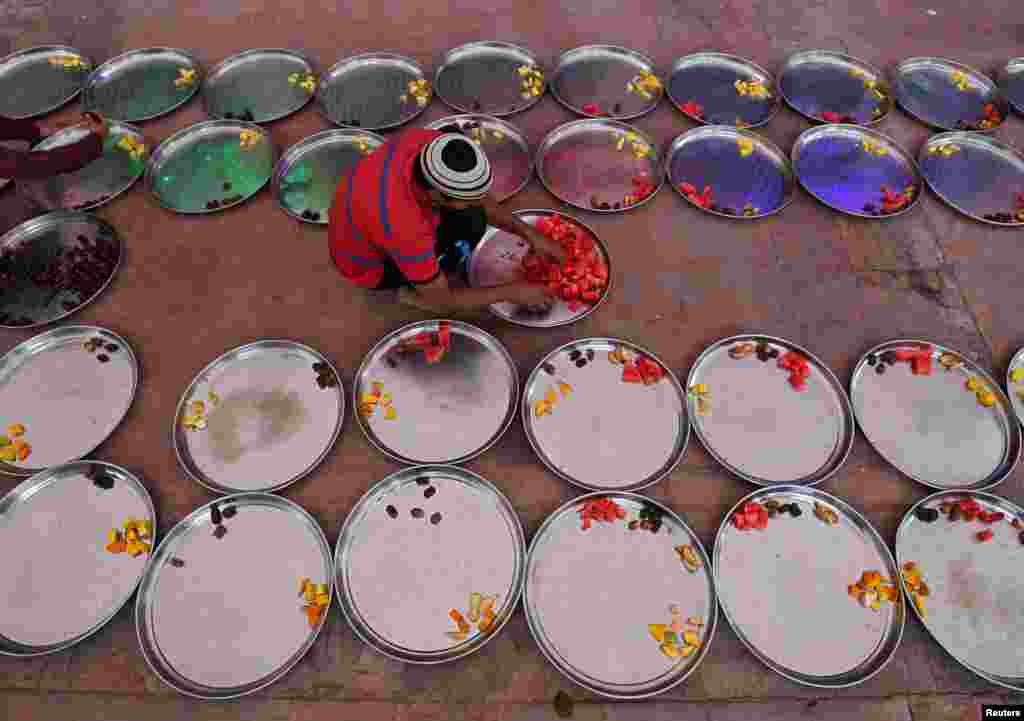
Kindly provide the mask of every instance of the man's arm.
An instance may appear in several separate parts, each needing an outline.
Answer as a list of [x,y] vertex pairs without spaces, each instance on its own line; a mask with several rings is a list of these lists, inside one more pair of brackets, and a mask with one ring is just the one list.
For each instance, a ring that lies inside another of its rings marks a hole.
[[401,289],[398,299],[404,304],[432,312],[448,315],[458,315],[474,312],[496,303],[509,302],[521,304],[542,305],[550,302],[544,287],[520,282],[488,288],[461,288],[455,291],[451,288],[446,277],[443,273],[429,283],[416,285],[412,288]]

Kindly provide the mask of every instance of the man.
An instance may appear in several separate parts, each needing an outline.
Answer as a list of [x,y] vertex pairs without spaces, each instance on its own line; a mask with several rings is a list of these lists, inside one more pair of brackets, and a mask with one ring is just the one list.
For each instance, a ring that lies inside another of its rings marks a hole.
[[[103,152],[103,140],[107,133],[106,123],[96,114],[87,112],[83,117],[90,134],[76,143],[44,151],[16,150],[0,145],[0,178],[19,180],[37,180],[76,170],[99,158]],[[14,119],[0,116],[0,141],[27,141],[31,146],[39,142],[44,136],[43,129],[30,120]]]
[[464,275],[466,262],[489,225],[521,237],[535,249],[564,259],[561,247],[486,196],[492,184],[491,165],[482,150],[463,136],[455,125],[441,131],[416,129],[405,130],[356,164],[341,181],[329,214],[329,245],[332,258],[341,275],[356,285],[373,289],[399,289],[399,300],[405,304],[442,314],[457,314],[503,301],[526,305],[547,305],[551,301],[544,286],[521,281],[493,288],[452,288],[448,277]]

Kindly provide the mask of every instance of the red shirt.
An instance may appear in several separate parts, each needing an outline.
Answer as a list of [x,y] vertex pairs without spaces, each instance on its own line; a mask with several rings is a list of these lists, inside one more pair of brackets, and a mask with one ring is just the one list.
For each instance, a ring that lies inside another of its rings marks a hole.
[[354,165],[340,184],[329,212],[329,249],[334,263],[343,276],[357,285],[372,288],[380,283],[387,261],[393,261],[407,279],[413,282],[429,282],[439,274],[439,265],[434,251],[439,214],[432,206],[428,194],[414,179],[413,172],[421,149],[443,133],[434,130],[410,129],[402,132]]

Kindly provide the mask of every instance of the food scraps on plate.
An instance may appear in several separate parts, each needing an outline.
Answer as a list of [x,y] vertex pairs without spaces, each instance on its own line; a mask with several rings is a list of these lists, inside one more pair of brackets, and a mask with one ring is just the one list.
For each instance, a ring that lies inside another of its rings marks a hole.
[[824,504],[816,501],[814,504],[814,516],[827,525],[832,526],[838,525],[839,521],[839,517],[836,511]]
[[783,503],[775,499],[769,499],[762,503],[749,501],[733,514],[730,521],[735,528],[740,531],[753,530],[763,530],[767,528],[768,520],[786,514],[794,518],[802,516],[802,510],[798,502]]
[[254,148],[262,141],[263,135],[261,131],[253,129],[245,129],[240,131],[239,136],[239,147],[244,150],[248,150]]
[[327,584],[315,584],[308,578],[302,578],[300,582],[299,595],[303,600],[302,611],[306,616],[311,627],[316,629],[330,603],[330,594]]
[[682,105],[680,108],[682,112],[697,120],[702,121],[704,120],[704,109],[702,105],[691,99]]
[[703,567],[703,562],[691,545],[684,544],[679,545],[674,548],[684,566],[691,573],[696,573],[699,569]]
[[683,622],[679,607],[674,604],[669,607],[671,620],[669,624],[649,624],[647,628],[650,635],[659,645],[659,650],[666,656],[672,658],[685,658],[690,656],[702,646],[702,640],[700,636],[704,623],[700,616],[689,617]]
[[192,432],[205,430],[207,427],[208,410],[219,403],[219,396],[212,390],[208,392],[206,400],[196,399],[189,401],[185,414],[182,419],[182,426],[187,430]]
[[641,160],[647,157],[651,151],[651,147],[636,133],[632,131],[628,131],[624,133],[619,134],[615,142],[615,147],[617,151],[623,151],[627,143],[629,144],[631,151],[636,159]]
[[875,570],[864,571],[859,581],[848,585],[848,595],[859,602],[862,607],[879,611],[883,602],[897,603],[899,599],[899,593],[891,579],[883,577],[879,571]]
[[916,188],[909,180],[901,192],[894,192],[889,187],[884,185],[879,188],[882,195],[880,204],[868,203],[863,206],[863,212],[871,215],[880,216],[896,213],[909,205],[913,200],[916,194]]
[[409,101],[410,97],[413,98],[418,106],[424,107],[428,104],[433,92],[430,82],[422,78],[409,81],[407,88],[407,93],[401,95],[399,99],[403,104]]
[[638,94],[646,100],[651,100],[660,96],[663,91],[663,87],[661,81],[652,73],[646,70],[642,70],[639,74],[634,77],[626,86],[627,92]]
[[826,123],[847,124],[856,124],[857,120],[854,116],[830,111],[824,111],[821,113],[821,117]]
[[765,341],[756,342],[740,342],[731,346],[728,352],[731,358],[735,360],[741,360],[756,355],[761,362],[766,362],[771,359],[777,358],[777,367],[789,372],[789,383],[795,391],[802,391],[806,389],[806,383],[811,373],[809,361],[804,355],[794,350],[790,350],[780,355],[779,351]]
[[661,508],[650,502],[644,501],[640,511],[636,518],[631,517],[627,518],[627,528],[632,531],[637,530],[645,530],[655,534],[659,532],[663,525],[663,520],[665,513]]
[[397,411],[393,404],[391,394],[384,391],[384,383],[375,380],[371,384],[371,391],[362,394],[360,398],[359,409],[361,415],[365,418],[370,418],[375,412],[379,408],[383,409],[383,416],[385,420],[397,420]]
[[667,374],[658,362],[642,354],[633,352],[627,348],[618,346],[608,353],[608,360],[614,365],[619,365],[623,366],[622,382],[636,384],[653,385],[661,381]]
[[865,152],[876,156],[883,157],[888,155],[888,149],[880,144],[866,139],[862,141],[862,147]]
[[773,96],[770,92],[760,80],[747,80],[737,79],[734,84],[736,91],[739,96],[760,100],[770,99]]
[[288,77],[288,84],[300,87],[310,93],[316,92],[317,84],[317,79],[315,75],[311,73],[306,72],[304,73],[291,73]]
[[753,153],[754,147],[753,141],[750,138],[740,137],[737,140],[737,144],[739,151],[741,157],[748,157]]
[[975,394],[978,403],[984,407],[990,407],[994,406],[998,398],[996,394],[980,376],[973,375],[968,377],[965,386],[967,390]]
[[913,604],[922,618],[927,618],[927,611],[924,600],[930,593],[929,589],[922,576],[921,572],[916,563],[912,561],[905,562],[901,569],[901,574],[905,585],[911,597]]
[[603,110],[599,105],[592,103],[583,105],[582,110],[585,114],[596,117],[611,117],[610,113]]
[[129,519],[123,523],[122,528],[113,528],[107,534],[105,550],[113,554],[127,553],[134,558],[151,551],[152,535],[152,522],[148,520]]
[[517,73],[521,78],[520,89],[521,87],[521,97],[525,100],[540,96],[543,91],[545,79],[543,71],[536,66],[531,64],[525,64],[517,67]]
[[568,383],[564,381],[560,381],[555,385],[550,386],[544,397],[535,401],[533,405],[534,415],[540,417],[547,415],[551,415],[560,398],[570,398],[572,391],[572,386]]
[[174,81],[174,86],[180,89],[190,87],[194,84],[196,76],[196,70],[188,68],[178,68],[178,75]]
[[80,56],[58,55],[49,58],[49,63],[54,66],[60,67],[67,70],[78,70],[82,71],[90,69],[89,63],[85,62]]
[[334,388],[338,386],[338,379],[334,370],[325,362],[320,361],[312,364],[312,368],[317,375],[316,380],[318,387],[322,389]]
[[449,611],[448,616],[456,625],[456,631],[447,632],[446,635],[454,641],[461,642],[467,639],[472,631],[472,624],[476,624],[478,631],[482,634],[493,629],[497,616],[496,610],[497,596],[486,596],[477,592],[471,592],[466,616],[459,610],[454,608]]
[[964,72],[957,70],[951,71],[951,79],[953,83],[959,91],[964,92],[968,91],[970,88],[970,84],[968,76]]
[[548,238],[561,244],[567,258],[561,265],[553,256],[531,252],[523,257],[522,264],[527,282],[547,286],[548,296],[567,302],[570,311],[574,312],[584,305],[594,305],[599,301],[608,284],[608,269],[595,242],[582,227],[557,215],[549,215],[538,220],[535,227]]
[[944,157],[949,157],[960,152],[960,147],[953,143],[942,143],[933,145],[928,148],[928,155],[941,155]]
[[118,353],[120,349],[119,346],[113,343],[107,342],[101,337],[92,337],[83,342],[83,348],[88,352],[96,355],[98,362],[103,363],[109,362],[110,358],[108,354]]
[[127,153],[134,160],[142,160],[146,155],[146,145],[138,140],[134,136],[128,135],[124,135],[118,141],[115,147]]
[[[438,322],[437,331],[422,331],[411,337],[402,339],[395,347],[395,353],[399,355],[421,353],[427,364],[434,365],[442,361],[450,350],[451,346],[450,322],[443,320]],[[394,358],[390,358],[386,362],[393,367],[398,364]]]
[[594,521],[609,523],[626,519],[626,511],[612,499],[605,497],[585,501],[578,511],[581,522],[581,530],[588,530]]
[[696,411],[699,416],[706,416],[710,414],[712,407],[709,391],[706,384],[702,383],[697,383],[690,386],[687,392],[694,400]]
[[1024,193],[1018,193],[1015,197],[1016,208],[1010,212],[1001,212],[986,214],[983,217],[987,220],[1003,223],[1010,223],[1019,224],[1024,223]]
[[988,103],[983,106],[981,118],[975,122],[960,119],[957,123],[957,128],[961,130],[988,130],[996,127],[1002,123],[1003,117],[993,103]]
[[26,427],[20,423],[12,423],[6,429],[6,435],[0,436],[0,460],[8,462],[24,462],[31,456],[32,447],[23,437],[26,433]]
[[927,523],[931,523],[938,519],[940,514],[945,515],[949,522],[955,522],[964,521],[969,523],[977,521],[987,527],[977,531],[974,535],[975,540],[980,543],[989,542],[994,536],[993,527],[1005,520],[1017,532],[1020,543],[1024,545],[1024,525],[1019,518],[1007,519],[1006,514],[1000,511],[989,511],[976,500],[968,496],[960,499],[941,502],[937,509],[920,505],[915,511],[915,517]]

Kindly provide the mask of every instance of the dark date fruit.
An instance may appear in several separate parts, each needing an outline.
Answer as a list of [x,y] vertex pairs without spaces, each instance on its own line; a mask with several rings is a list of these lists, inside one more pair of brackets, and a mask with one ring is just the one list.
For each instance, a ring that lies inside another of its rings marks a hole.
[[228,506],[222,509],[222,514],[223,518],[228,519],[233,517],[237,514],[237,510],[235,506]]
[[416,519],[421,519],[424,515],[424,511],[419,508],[413,508],[411,511],[411,516]]
[[222,514],[218,506],[215,504],[210,507],[210,519],[212,524],[216,525],[220,525],[222,522]]
[[425,489],[423,494],[425,498],[429,499],[435,495],[437,491],[436,487],[430,486]]
[[441,513],[435,512],[430,516],[430,520],[431,524],[436,525],[440,523],[442,519]]
[[101,363],[105,363],[109,361],[110,359],[108,355],[102,353],[97,355],[97,360]]
[[387,514],[393,519],[398,517],[398,512],[396,508],[392,505],[387,505],[386,510]]
[[935,509],[922,506],[916,509],[915,514],[918,520],[927,523],[932,523],[939,518],[939,512]]
[[421,476],[416,479],[417,485],[424,486],[429,485],[430,481],[428,477]]
[[802,511],[800,507],[797,503],[790,503],[789,506],[789,512],[791,516],[795,518],[802,516]]
[[182,559],[176,557],[172,557],[169,561],[169,563],[172,567],[179,568],[184,567],[185,563]]
[[219,525],[215,527],[213,532],[213,536],[219,540],[223,538],[227,533],[227,529],[224,525]]

